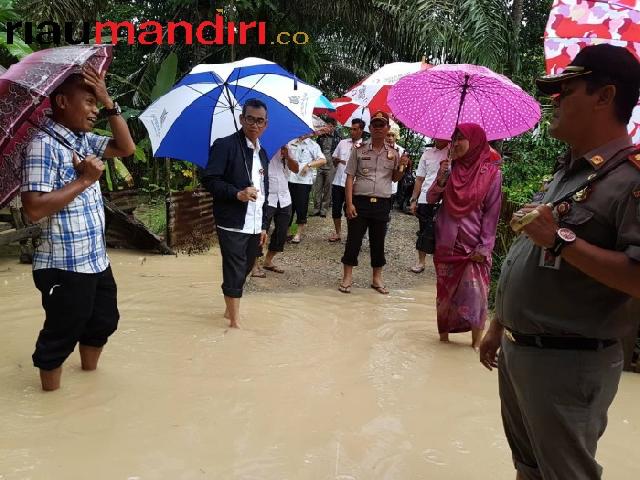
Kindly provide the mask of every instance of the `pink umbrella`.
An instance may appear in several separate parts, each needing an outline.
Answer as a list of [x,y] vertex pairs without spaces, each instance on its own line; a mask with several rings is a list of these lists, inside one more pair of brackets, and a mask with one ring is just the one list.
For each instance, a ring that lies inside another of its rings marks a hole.
[[39,128],[49,106],[48,95],[72,73],[79,73],[83,65],[92,65],[99,73],[107,69],[112,59],[112,47],[108,45],[79,45],[42,50],[31,54],[12,66],[0,78],[0,207],[6,205],[17,192],[20,184],[22,155],[24,148]]
[[483,127],[489,140],[503,139],[516,136],[534,127],[541,117],[540,105],[528,94],[504,76],[496,73],[485,67],[465,64],[457,65],[436,65],[430,69],[404,77],[389,91],[388,102],[395,117],[408,127],[431,138],[450,139],[458,123],[475,123]]
[[[561,73],[583,47],[604,42],[627,48],[640,59],[640,0],[555,0],[550,14],[545,33],[545,52],[547,72],[551,74]],[[634,109],[629,126],[629,131],[635,142],[640,142],[640,102]]]

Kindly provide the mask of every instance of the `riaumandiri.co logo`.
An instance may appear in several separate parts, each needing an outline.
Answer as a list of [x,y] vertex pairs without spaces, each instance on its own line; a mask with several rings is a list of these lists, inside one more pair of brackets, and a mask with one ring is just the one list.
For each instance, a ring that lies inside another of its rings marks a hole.
[[279,45],[303,45],[309,43],[311,37],[305,32],[280,32],[271,39],[267,39],[267,25],[265,21],[238,22],[226,21],[219,12],[213,20],[206,20],[196,24],[184,21],[172,22],[161,22],[152,20],[138,21],[107,21],[83,22],[80,30],[77,22],[67,22],[63,25],[50,21],[45,21],[35,24],[28,21],[7,21],[7,43],[12,44],[17,34],[28,44],[37,43],[44,46],[65,44],[88,44],[94,37],[96,43],[118,43],[121,39],[131,46],[135,43],[142,45],[183,44],[190,45],[196,43],[202,45],[245,45],[249,43]]

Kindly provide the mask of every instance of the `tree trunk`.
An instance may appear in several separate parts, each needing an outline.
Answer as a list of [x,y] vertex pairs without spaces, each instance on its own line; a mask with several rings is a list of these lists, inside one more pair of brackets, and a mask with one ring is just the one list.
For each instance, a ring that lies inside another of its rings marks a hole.
[[511,15],[512,24],[514,35],[514,42],[517,42],[519,34],[522,24],[523,12],[523,8],[524,0],[513,0]]
[[524,0],[513,0],[511,14],[512,30],[513,34],[511,42],[510,55],[509,61],[513,73],[516,73],[519,69],[519,61],[518,57],[519,47],[519,35],[522,25]]

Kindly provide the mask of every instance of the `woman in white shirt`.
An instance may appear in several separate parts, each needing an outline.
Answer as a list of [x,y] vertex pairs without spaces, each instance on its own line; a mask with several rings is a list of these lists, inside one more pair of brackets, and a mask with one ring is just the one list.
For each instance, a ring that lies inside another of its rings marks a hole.
[[302,234],[307,221],[309,198],[313,183],[312,168],[317,168],[325,164],[326,160],[318,143],[310,138],[311,135],[306,135],[293,141],[288,144],[288,149],[289,153],[299,166],[299,171],[296,173],[292,171],[289,176],[289,189],[292,201],[292,214],[290,218],[290,226],[293,222],[294,215],[295,213],[298,230],[291,243],[300,243]]

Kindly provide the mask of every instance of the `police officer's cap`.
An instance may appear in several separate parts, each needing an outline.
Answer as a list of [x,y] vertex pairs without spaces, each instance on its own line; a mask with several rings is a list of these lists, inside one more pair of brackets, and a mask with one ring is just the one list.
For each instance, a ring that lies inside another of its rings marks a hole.
[[626,48],[604,43],[585,47],[581,50],[562,73],[544,76],[536,80],[537,87],[543,93],[549,95],[560,93],[562,83],[571,79],[590,76],[604,77],[615,80],[636,88],[640,88],[640,61]]

